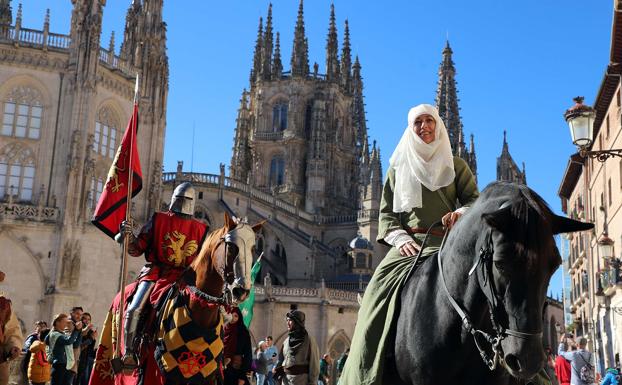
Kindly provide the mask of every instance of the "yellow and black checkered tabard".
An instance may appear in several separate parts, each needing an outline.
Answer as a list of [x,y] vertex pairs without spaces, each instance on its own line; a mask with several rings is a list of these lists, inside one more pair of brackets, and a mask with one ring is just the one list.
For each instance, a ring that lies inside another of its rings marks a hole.
[[160,329],[157,337],[155,353],[155,358],[166,379],[175,383],[204,384],[207,378],[213,375],[222,378],[223,342],[224,332],[222,315],[218,324],[214,329],[203,329],[192,321],[187,305],[187,299],[182,294],[169,299],[163,306]]

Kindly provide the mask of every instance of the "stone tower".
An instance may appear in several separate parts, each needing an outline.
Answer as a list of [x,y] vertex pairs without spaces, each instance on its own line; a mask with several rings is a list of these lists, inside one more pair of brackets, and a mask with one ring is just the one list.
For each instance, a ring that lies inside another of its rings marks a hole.
[[500,156],[497,159],[497,180],[527,185],[525,166],[524,161],[522,165],[522,171],[519,169],[509,152],[508,144],[506,138],[506,131],[504,131],[502,151]]
[[271,194],[313,214],[332,215],[354,215],[362,206],[361,186],[370,183],[371,167],[362,90],[361,68],[358,57],[352,65],[349,25],[345,22],[343,43],[340,59],[334,6],[331,6],[326,47],[325,74],[319,73],[319,65],[315,62],[312,72],[309,67],[308,42],[305,32],[303,1],[300,1],[295,28],[290,71],[284,71],[281,59],[279,33],[274,40],[272,9],[270,4],[265,22],[260,18],[251,71],[249,89],[243,91],[238,113],[230,171],[231,177]]
[[445,124],[448,132],[453,153],[466,161],[477,180],[477,165],[473,135],[471,135],[470,148],[467,149],[464,139],[463,127],[460,115],[459,100],[457,96],[457,90],[455,78],[456,71],[452,57],[453,52],[448,41],[442,53],[443,57],[439,70],[439,76],[436,103],[439,113]]

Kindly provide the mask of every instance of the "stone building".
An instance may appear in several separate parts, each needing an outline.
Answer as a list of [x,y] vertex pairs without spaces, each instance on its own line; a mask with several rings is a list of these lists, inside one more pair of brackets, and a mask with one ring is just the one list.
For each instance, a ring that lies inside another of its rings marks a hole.
[[[105,0],[73,0],[70,35],[51,32],[49,10],[41,29],[32,29],[22,25],[22,8],[19,4],[14,18],[10,0],[0,0],[0,107],[3,118],[0,133],[0,244],[4,250],[0,266],[8,274],[2,289],[9,292],[21,321],[30,329],[33,321],[40,318],[50,320],[52,315],[79,304],[92,312],[94,321],[101,323],[119,283],[119,249],[115,243],[90,224],[90,219],[131,112],[136,73],[144,73],[140,90],[141,124],[138,146],[143,168],[145,191],[134,200],[134,215],[140,222],[159,204],[168,83],[168,60],[166,54],[166,29],[162,19],[162,0],[135,1],[128,12],[120,55],[115,54],[115,38],[111,36],[107,47],[102,46],[101,29]],[[143,43],[142,50],[137,49],[139,42]]]
[[[569,326],[588,338],[591,350],[596,352],[598,370],[603,373],[606,368],[620,365],[622,349],[622,297],[622,281],[620,243],[622,239],[622,217],[620,213],[622,206],[622,161],[616,157],[603,161],[574,154],[569,159],[558,191],[564,213],[573,218],[594,223],[595,227],[592,232],[574,233],[568,236],[570,254],[567,264],[571,279],[570,308],[574,322]],[[593,138],[588,150],[599,150],[618,149],[622,147],[622,133],[620,80],[622,72],[622,2],[614,0],[612,12],[613,16],[609,60],[605,65],[604,76],[592,105],[596,111],[593,129]],[[612,241],[613,256],[609,259],[600,254],[599,243],[608,238]]]

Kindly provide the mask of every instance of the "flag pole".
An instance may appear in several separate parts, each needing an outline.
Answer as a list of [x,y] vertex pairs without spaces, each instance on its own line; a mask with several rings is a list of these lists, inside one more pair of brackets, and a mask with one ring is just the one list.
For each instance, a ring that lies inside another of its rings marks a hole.
[[[134,116],[139,97],[139,91],[140,73],[136,73],[135,90],[132,111],[132,117],[133,125],[128,129],[131,129],[130,136],[130,145],[128,151],[129,160],[128,169],[128,181],[126,203],[126,212],[125,219],[131,223],[131,205],[133,182],[133,149],[135,145],[135,138],[136,132],[135,128],[137,124],[137,116]],[[129,237],[123,237],[123,243],[120,292],[119,313],[117,325],[117,342],[115,348],[115,357],[121,359],[121,345],[125,312],[124,310],[125,304],[125,291],[128,259]]]

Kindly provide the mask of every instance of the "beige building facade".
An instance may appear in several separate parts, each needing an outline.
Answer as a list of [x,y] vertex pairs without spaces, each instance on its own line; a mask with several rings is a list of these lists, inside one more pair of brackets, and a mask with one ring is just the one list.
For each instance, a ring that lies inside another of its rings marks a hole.
[[[49,30],[49,10],[41,29],[32,29],[22,25],[22,9],[19,5],[14,16],[10,1],[2,0],[0,4],[0,111],[2,118],[0,133],[0,244],[3,250],[0,265],[7,277],[1,289],[9,293],[19,317],[27,331],[36,319],[50,320],[53,314],[68,311],[73,306],[80,305],[92,312],[94,321],[101,323],[119,283],[120,251],[115,243],[90,224],[92,213],[103,188],[112,159],[130,117],[137,73],[144,73],[140,94],[141,130],[138,146],[142,162],[145,192],[135,199],[134,216],[142,221],[159,203],[168,71],[160,1],[135,2],[135,16],[146,21],[137,26],[129,17],[120,55],[116,55],[113,35],[105,49],[100,42],[105,0],[74,0],[70,35],[57,34]],[[144,41],[143,51],[129,54],[136,38]],[[152,15],[147,22],[146,13]]]
[[[570,309],[574,322],[569,326],[579,335],[587,335],[593,350],[597,352],[598,367],[602,373],[607,367],[620,366],[620,356],[622,352],[622,302],[622,275],[620,271],[622,244],[622,161],[618,158],[611,158],[603,162],[575,154],[570,158],[559,189],[563,210],[570,217],[595,223],[593,232],[576,233],[569,236],[569,255],[567,266],[570,276]],[[592,150],[622,149],[622,130],[620,86],[622,71],[622,3],[614,0],[610,55],[603,80],[593,104],[596,112]],[[613,241],[614,255],[610,260],[600,255],[598,244],[606,235]]]

